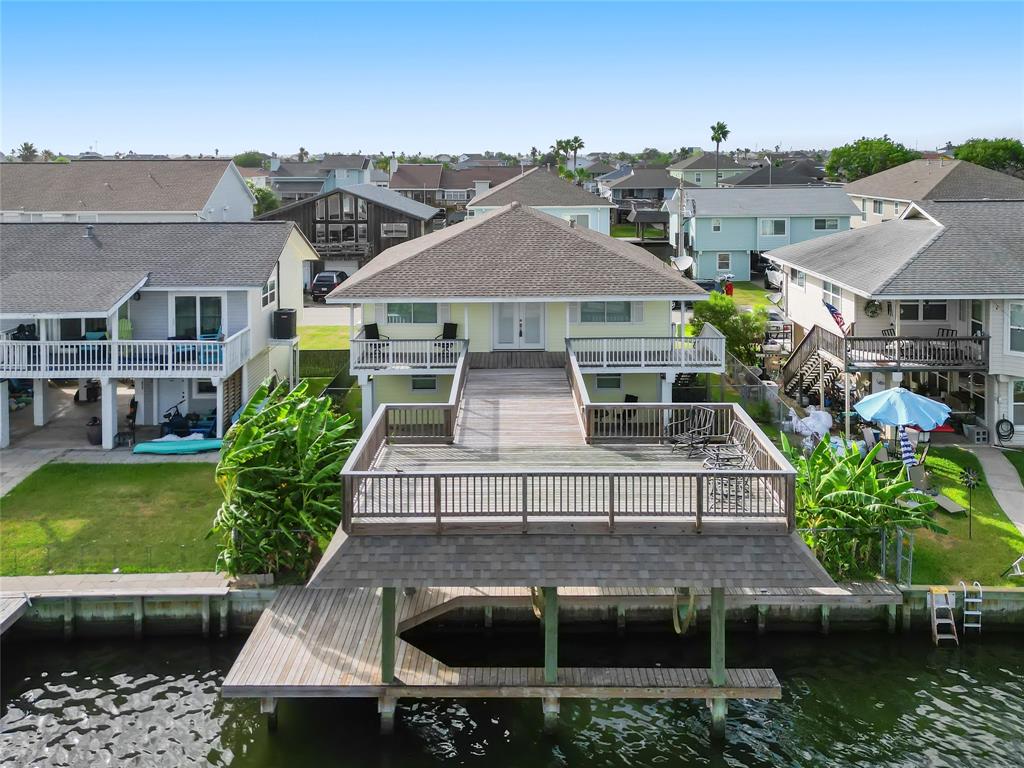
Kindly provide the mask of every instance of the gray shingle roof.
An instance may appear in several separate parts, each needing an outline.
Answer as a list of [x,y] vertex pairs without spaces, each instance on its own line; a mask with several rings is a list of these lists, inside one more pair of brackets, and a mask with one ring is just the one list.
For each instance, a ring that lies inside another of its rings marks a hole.
[[376,300],[398,298],[446,299],[469,298],[521,298],[611,296],[703,296],[703,291],[673,268],[639,247],[584,228],[572,228],[568,222],[519,204],[511,204],[385,250],[329,295],[332,300]]
[[292,208],[307,205],[314,201],[342,191],[363,198],[376,204],[396,210],[424,221],[432,219],[441,209],[426,205],[386,188],[382,188],[372,184],[358,184],[339,188],[277,208],[259,216],[255,220],[276,220],[277,215]]
[[503,206],[516,201],[529,206],[590,206],[615,207],[608,201],[546,171],[535,168],[498,185],[487,192],[474,198],[470,206]]
[[400,164],[390,178],[389,187],[393,189],[414,190],[426,189],[430,190],[439,189],[443,166],[439,164]]
[[[672,170],[715,170],[715,152],[707,152],[678,161],[668,167]],[[736,163],[730,156],[723,154],[719,154],[719,171],[724,170],[747,169],[747,167]]]
[[160,288],[217,287],[261,287],[273,270],[294,227],[293,222],[197,223],[102,223],[93,225],[94,238],[84,237],[85,224],[0,224],[0,314],[96,312],[105,313],[132,287],[148,275],[146,286]]
[[455,170],[444,169],[441,175],[440,184],[442,189],[467,190],[473,190],[477,181],[488,181],[493,187],[521,175],[523,171],[517,166],[513,167],[499,166],[488,166]]
[[844,190],[850,195],[892,198],[903,200],[949,200],[1024,199],[1024,180],[962,160],[930,160],[918,159],[844,185]]
[[907,218],[838,233],[772,250],[771,258],[822,276],[868,295],[885,297],[1000,296],[1024,296],[1024,201],[979,201],[975,202],[924,202],[915,205],[938,221],[938,225],[910,210]]
[[734,176],[721,180],[720,184],[732,187],[759,186],[768,186],[770,181],[772,186],[785,186],[818,185],[822,184],[825,176],[824,171],[810,161],[806,160],[784,162],[780,167],[765,165],[759,168],[752,169],[746,173]]
[[834,587],[834,583],[796,534],[761,535],[663,534],[524,534],[373,535],[348,536],[330,553],[328,562],[321,565],[307,586],[317,588],[376,586],[532,586],[536,585],[634,587],[644,586],[737,587]]
[[231,160],[103,160],[62,163],[0,163],[0,209],[7,211],[47,212],[106,211],[201,211],[230,166]]
[[[680,180],[670,175],[666,169],[656,168],[634,168],[632,174],[617,179],[606,185],[610,188],[626,189],[657,188],[678,188]],[[689,182],[683,182],[685,188],[693,185]]]
[[[836,187],[740,188],[705,188],[687,189],[686,194],[687,201],[693,201],[697,216],[735,217],[752,216],[816,216],[820,215],[843,216],[859,215],[860,211],[852,202],[843,189]],[[676,212],[678,203],[673,200],[666,201],[662,209]]]

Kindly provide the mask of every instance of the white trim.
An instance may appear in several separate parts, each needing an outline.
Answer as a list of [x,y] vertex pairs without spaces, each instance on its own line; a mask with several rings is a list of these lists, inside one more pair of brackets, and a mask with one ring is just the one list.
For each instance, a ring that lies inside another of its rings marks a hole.
[[524,296],[486,297],[466,297],[449,295],[434,297],[411,297],[407,296],[387,297],[355,297],[349,296],[337,297],[333,300],[328,299],[328,304],[373,303],[399,303],[408,302],[429,303],[434,302],[496,304],[513,301],[530,302],[555,303],[578,301],[692,301],[708,300],[709,294],[702,292],[696,294],[627,295],[620,294],[600,295]]

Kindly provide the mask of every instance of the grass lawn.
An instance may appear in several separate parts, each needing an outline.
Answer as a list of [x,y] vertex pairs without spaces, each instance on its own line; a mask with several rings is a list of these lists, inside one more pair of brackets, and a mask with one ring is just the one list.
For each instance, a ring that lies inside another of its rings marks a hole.
[[51,569],[56,573],[108,573],[117,567],[122,572],[208,571],[214,568],[217,550],[213,539],[205,539],[221,497],[214,480],[214,465],[207,463],[163,463],[155,464],[49,464],[36,471],[3,497],[0,527],[0,575],[44,575]]
[[322,326],[313,325],[309,326],[298,326],[299,342],[299,349],[316,350],[325,349],[329,350],[349,348],[349,340],[350,328],[346,326]]
[[[636,225],[627,223],[612,225],[610,231],[612,237],[631,238],[637,237]],[[665,239],[665,234],[661,229],[648,227],[644,232],[645,238],[660,239]]]
[[1024,451],[1016,450],[1008,450],[1003,451],[1003,455],[1013,464],[1021,478],[1022,483],[1024,483]]
[[[1024,550],[1024,537],[1002,512],[986,484],[974,490],[973,539],[968,539],[968,515],[953,517],[939,510],[934,513],[939,524],[950,531],[945,535],[924,531],[915,532],[913,579],[914,584],[955,585],[962,579],[968,583],[977,580],[985,586],[1020,586],[1019,580],[1001,579],[1000,575]],[[928,454],[927,463],[933,486],[962,506],[967,508],[967,491],[959,482],[960,470],[970,467],[982,474],[976,457],[964,450],[956,447],[933,448]]]
[[738,306],[745,306],[757,308],[762,307],[767,308],[773,305],[766,299],[766,295],[773,292],[765,289],[762,284],[748,281],[741,282],[734,282],[734,293],[733,297]]

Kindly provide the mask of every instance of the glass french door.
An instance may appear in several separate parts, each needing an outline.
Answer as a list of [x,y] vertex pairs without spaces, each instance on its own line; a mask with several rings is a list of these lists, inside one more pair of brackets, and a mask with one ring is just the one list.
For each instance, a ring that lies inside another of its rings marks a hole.
[[223,335],[223,313],[222,298],[218,296],[174,296],[174,335],[180,338],[191,338],[210,337]]
[[493,345],[495,350],[508,349],[544,349],[544,303],[517,303],[499,303],[494,306],[494,334]]

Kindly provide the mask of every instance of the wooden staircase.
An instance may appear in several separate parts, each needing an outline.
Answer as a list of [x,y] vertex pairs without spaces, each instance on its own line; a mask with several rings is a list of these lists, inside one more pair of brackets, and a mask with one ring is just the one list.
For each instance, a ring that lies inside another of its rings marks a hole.
[[843,373],[843,347],[845,340],[839,336],[815,325],[793,352],[782,368],[783,391],[789,396],[798,399],[820,389],[820,379],[823,374],[825,389],[830,388]]

